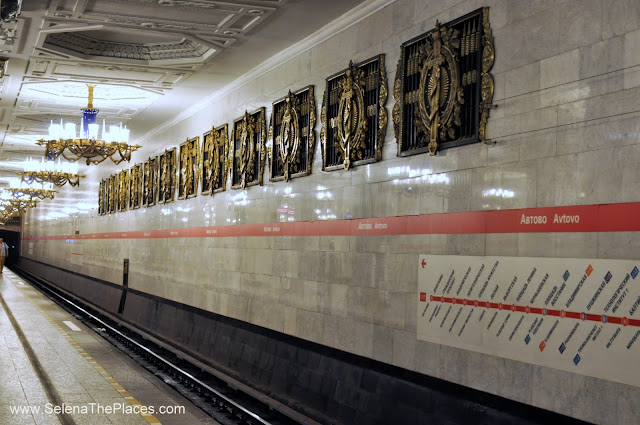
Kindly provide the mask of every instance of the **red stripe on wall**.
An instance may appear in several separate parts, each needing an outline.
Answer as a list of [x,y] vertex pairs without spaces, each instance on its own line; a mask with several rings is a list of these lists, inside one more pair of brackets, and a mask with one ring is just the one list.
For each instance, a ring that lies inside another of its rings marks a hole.
[[449,213],[373,218],[250,224],[121,232],[47,236],[24,238],[26,240],[125,239],[160,238],[215,237],[286,236],[349,236],[382,235],[450,234],[595,232],[640,231],[640,203],[626,203],[590,205]]

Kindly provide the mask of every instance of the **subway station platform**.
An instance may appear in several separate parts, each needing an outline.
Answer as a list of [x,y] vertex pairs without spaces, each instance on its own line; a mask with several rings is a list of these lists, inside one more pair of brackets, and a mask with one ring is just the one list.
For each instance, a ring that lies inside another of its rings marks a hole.
[[0,281],[0,424],[20,425],[25,424],[49,425],[122,424],[203,424],[214,425],[218,423],[188,401],[162,381],[148,372],[132,360],[9,270],[5,268]]

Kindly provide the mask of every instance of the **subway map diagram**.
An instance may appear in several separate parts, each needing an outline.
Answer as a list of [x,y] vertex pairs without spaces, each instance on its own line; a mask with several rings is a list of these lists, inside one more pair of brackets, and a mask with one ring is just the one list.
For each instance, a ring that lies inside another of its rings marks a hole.
[[636,367],[640,354],[640,261],[627,260],[433,255],[419,255],[418,282],[417,335],[418,339],[550,367],[638,386],[640,382],[640,368]]

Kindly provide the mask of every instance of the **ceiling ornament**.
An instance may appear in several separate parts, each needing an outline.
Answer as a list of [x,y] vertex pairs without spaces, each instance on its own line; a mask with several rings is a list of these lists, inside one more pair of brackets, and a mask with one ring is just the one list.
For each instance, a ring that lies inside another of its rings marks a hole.
[[180,7],[188,7],[199,8],[207,10],[215,9],[219,7],[218,5],[209,1],[197,0],[137,0],[137,2],[148,4],[155,4],[166,7],[171,7],[175,6]]
[[39,140],[36,144],[46,147],[45,158],[53,160],[61,156],[68,160],[74,162],[80,159],[86,159],[86,165],[98,164],[109,158],[116,164],[125,160],[129,162],[131,158],[131,153],[142,146],[136,145],[128,145],[129,131],[126,127],[110,126],[108,131],[103,119],[102,139],[98,139],[99,125],[95,123],[99,110],[93,108],[93,91],[94,85],[86,84],[89,89],[88,104],[87,108],[82,110],[83,114],[79,138],[76,134],[76,124],[71,122],[57,124],[51,123],[49,130],[49,140]]
[[2,6],[0,12],[0,20],[3,22],[10,22],[16,20],[21,11],[22,0],[2,0]]
[[97,22],[105,22],[111,24],[116,24],[142,28],[152,30],[166,30],[176,32],[203,33],[215,34],[218,27],[218,25],[199,22],[187,22],[156,18],[151,19],[147,17],[141,17],[126,15],[118,15],[94,13],[86,20]]
[[113,42],[100,40],[75,32],[53,33],[48,35],[43,47],[55,50],[64,49],[79,54],[97,57],[112,57],[116,58],[151,61],[158,60],[194,58],[201,58],[210,50],[210,48],[187,39],[176,42],[150,43],[142,44]]
[[3,55],[10,54],[16,54],[16,49],[19,45],[18,41],[22,32],[24,21],[13,20],[11,21],[0,21],[0,51]]

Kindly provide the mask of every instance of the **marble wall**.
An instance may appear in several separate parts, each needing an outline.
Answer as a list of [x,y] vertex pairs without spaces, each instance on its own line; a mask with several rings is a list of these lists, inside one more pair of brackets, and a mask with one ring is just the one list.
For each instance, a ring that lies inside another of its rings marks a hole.
[[[392,123],[388,126],[382,162],[333,172],[321,172],[321,154],[317,149],[311,176],[270,184],[266,169],[264,185],[104,216],[79,214],[69,219],[45,220],[36,208],[27,218],[23,237],[182,228],[299,221],[309,221],[640,201],[637,185],[640,180],[640,6],[636,0],[529,1],[501,0],[397,0],[232,91],[207,109],[208,119],[202,122],[202,114],[188,118],[155,137],[169,147],[243,115],[244,110],[266,105],[269,117],[273,100],[313,83],[320,106],[325,78],[355,62],[385,53],[388,81],[393,82],[401,43],[431,29],[437,20],[445,22],[487,5],[496,46],[494,107],[486,135],[496,143],[464,146],[429,155],[398,158]],[[640,412],[640,388],[418,340],[416,336],[417,254],[489,255],[637,259],[640,240],[635,232],[538,233],[423,235],[190,238],[86,240],[78,239],[24,241],[23,256],[120,284],[123,258],[130,258],[129,287],[333,347],[589,421],[604,424],[635,423]],[[499,187],[515,192],[511,198],[486,196],[485,191]],[[394,103],[392,95],[387,104],[389,114]]]

